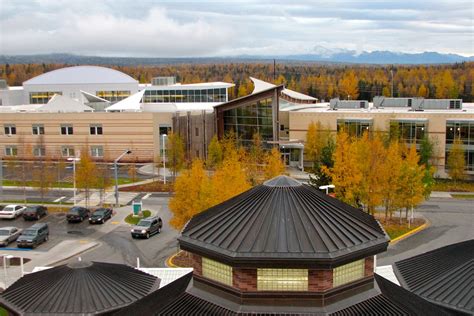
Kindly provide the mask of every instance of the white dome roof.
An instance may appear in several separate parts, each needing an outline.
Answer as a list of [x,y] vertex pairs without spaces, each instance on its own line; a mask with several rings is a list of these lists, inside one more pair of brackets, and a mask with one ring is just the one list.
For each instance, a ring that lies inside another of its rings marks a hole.
[[24,82],[23,85],[33,85],[56,84],[106,84],[129,83],[138,84],[138,81],[126,74],[116,70],[108,68],[96,66],[76,66],[72,67],[68,67],[55,70],[42,74]]

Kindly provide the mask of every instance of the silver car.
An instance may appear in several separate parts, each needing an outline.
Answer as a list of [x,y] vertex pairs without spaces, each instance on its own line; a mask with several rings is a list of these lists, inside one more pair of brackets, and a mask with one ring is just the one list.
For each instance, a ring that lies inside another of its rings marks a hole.
[[4,246],[6,246],[10,243],[16,240],[19,236],[21,234],[22,230],[15,227],[2,227],[4,228],[0,228],[0,246],[6,247]]

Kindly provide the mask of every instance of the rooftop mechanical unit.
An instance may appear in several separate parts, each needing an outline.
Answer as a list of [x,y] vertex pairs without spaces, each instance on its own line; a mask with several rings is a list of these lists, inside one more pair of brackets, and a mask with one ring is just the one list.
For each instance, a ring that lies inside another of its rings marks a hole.
[[157,86],[165,86],[172,85],[176,84],[176,77],[172,76],[169,76],[165,77],[156,77],[152,78],[152,85]]
[[344,109],[368,109],[369,105],[369,102],[365,100],[340,100],[339,98],[335,98],[330,100],[330,105],[329,105],[331,110]]
[[386,108],[393,107],[397,108],[412,107],[413,101],[415,99],[420,99],[418,98],[396,98],[380,96],[375,96],[373,99],[373,104],[375,108]]
[[462,99],[428,99],[418,98],[413,101],[412,105],[412,109],[416,111],[431,110],[462,110]]

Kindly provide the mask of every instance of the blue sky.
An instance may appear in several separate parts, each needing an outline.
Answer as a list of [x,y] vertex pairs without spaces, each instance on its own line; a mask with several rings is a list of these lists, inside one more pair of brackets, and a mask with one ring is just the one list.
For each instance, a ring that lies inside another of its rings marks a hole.
[[72,53],[86,55],[113,56],[166,57],[226,56],[243,54],[258,55],[278,55],[319,53],[330,54],[335,51],[346,50],[363,51],[386,50],[401,52],[414,52],[433,51],[466,55],[474,55],[474,0],[433,0],[355,1],[345,0],[309,1],[212,1],[90,0],[0,0],[0,54]]

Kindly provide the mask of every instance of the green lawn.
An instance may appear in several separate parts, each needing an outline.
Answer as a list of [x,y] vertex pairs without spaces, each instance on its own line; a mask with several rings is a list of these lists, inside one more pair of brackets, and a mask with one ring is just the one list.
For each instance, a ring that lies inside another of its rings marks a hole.
[[474,181],[459,181],[455,182],[449,179],[435,179],[435,182],[431,191],[457,192],[474,192]]
[[451,194],[452,197],[458,199],[474,199],[474,194]]
[[[37,200],[33,201],[29,201],[27,198],[26,201],[26,203],[37,204],[43,204],[62,205],[73,205],[73,203],[60,202],[46,201],[39,201]],[[21,199],[22,200],[0,200],[0,203],[19,204],[23,204],[25,201],[25,200]]]
[[[73,183],[69,182],[56,182],[52,184],[51,188],[73,188]],[[23,182],[22,181],[12,180],[3,179],[3,186],[17,186],[21,187],[23,186]],[[119,185],[124,184],[128,184],[140,181],[140,179],[136,179],[135,181],[132,181],[132,179],[126,178],[118,178],[118,183]],[[28,181],[25,183],[27,187],[35,187],[35,182],[33,181]],[[115,185],[115,181],[116,180],[112,179],[111,183],[111,187]]]
[[143,213],[143,217],[134,217],[133,214],[128,215],[125,219],[125,223],[126,222],[132,225],[136,225],[141,219],[146,218],[151,216],[151,211],[147,210],[145,210],[141,213]]

